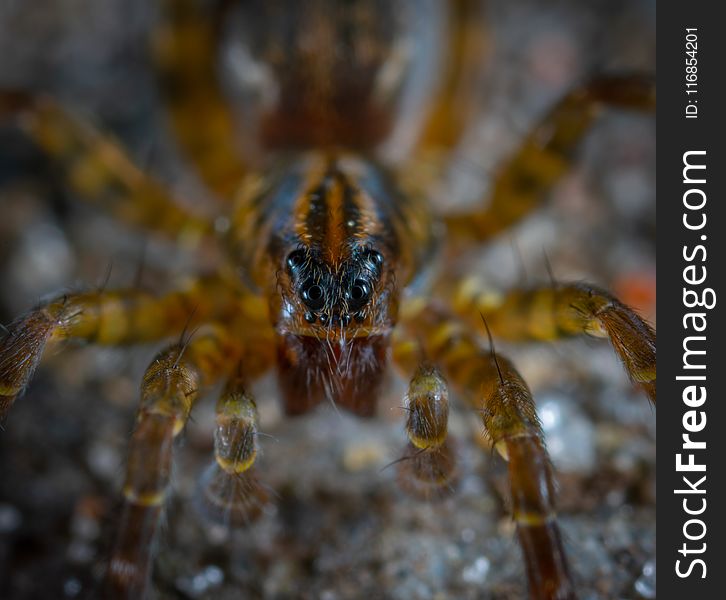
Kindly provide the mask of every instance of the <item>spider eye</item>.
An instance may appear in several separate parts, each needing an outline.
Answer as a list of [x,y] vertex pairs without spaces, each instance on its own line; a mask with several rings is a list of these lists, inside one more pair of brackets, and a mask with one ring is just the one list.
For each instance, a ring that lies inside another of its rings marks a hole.
[[369,259],[371,263],[378,267],[382,266],[383,262],[383,257],[381,253],[377,251],[373,250],[369,254]]
[[367,303],[370,298],[372,290],[370,283],[366,280],[358,277],[353,283],[347,295],[348,304],[351,310],[355,311],[357,310]]
[[365,266],[371,273],[375,273],[379,277],[381,269],[384,260],[382,254],[375,250],[369,249],[364,253],[365,262]]
[[311,310],[318,310],[324,306],[325,302],[325,292],[322,286],[309,279],[304,284],[300,293],[302,299]]
[[286,261],[287,266],[290,271],[294,271],[301,267],[305,263],[306,257],[304,250],[295,250],[288,255]]

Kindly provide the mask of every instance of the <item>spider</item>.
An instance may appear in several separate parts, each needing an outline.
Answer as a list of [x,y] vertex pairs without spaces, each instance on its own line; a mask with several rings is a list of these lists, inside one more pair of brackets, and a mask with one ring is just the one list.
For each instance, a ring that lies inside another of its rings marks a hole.
[[[471,405],[493,447],[508,463],[513,511],[532,598],[570,598],[576,593],[555,517],[553,477],[532,395],[515,366],[486,336],[508,341],[549,340],[584,334],[609,337],[629,376],[655,402],[655,334],[646,322],[613,295],[591,284],[555,282],[498,295],[455,272],[431,273],[438,256],[493,239],[526,216],[568,168],[572,151],[593,123],[601,106],[650,111],[654,102],[653,82],[640,75],[599,76],[585,81],[558,100],[495,177],[489,201],[460,214],[435,214],[429,187],[436,176],[436,150],[453,148],[472,113],[471,74],[479,68],[483,34],[472,26],[475,3],[463,2],[423,9],[417,21],[404,8],[355,2],[346,7],[324,1],[282,11],[257,3],[223,8],[211,19],[193,1],[164,1],[165,19],[153,41],[175,131],[210,191],[222,201],[221,217],[212,218],[175,201],[165,189],[133,165],[117,145],[43,96],[4,91],[1,109],[62,166],[75,193],[99,203],[119,219],[204,253],[218,247],[217,265],[181,288],[157,295],[137,288],[62,294],[12,322],[0,343],[0,408],[5,414],[26,386],[48,344],[70,339],[111,346],[175,339],[158,353],[144,374],[136,426],[130,442],[121,513],[107,577],[107,596],[140,597],[148,590],[153,544],[168,490],[173,442],[182,432],[202,391],[222,382],[216,413],[214,461],[201,480],[201,502],[209,515],[229,525],[255,520],[271,500],[257,463],[259,422],[250,384],[274,368],[285,414],[305,414],[323,401],[362,417],[372,416],[390,362],[411,378],[405,401],[405,425],[409,442],[396,466],[401,485],[412,494],[435,498],[447,493],[456,480],[455,449],[447,433],[449,384]],[[243,67],[236,114],[224,103],[215,74],[216,39],[224,27],[223,14],[246,24],[245,41],[234,56]],[[234,134],[237,120],[248,134],[240,142]]]

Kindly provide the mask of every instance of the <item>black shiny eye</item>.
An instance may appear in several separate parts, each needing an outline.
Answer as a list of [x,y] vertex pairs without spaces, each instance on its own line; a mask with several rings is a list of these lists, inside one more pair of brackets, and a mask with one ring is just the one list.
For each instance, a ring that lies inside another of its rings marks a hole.
[[317,310],[323,307],[325,303],[325,293],[323,287],[313,281],[310,280],[306,281],[301,290],[300,295],[302,299],[309,308],[313,310]]
[[359,278],[354,281],[347,296],[349,308],[354,311],[358,309],[368,302],[372,291],[370,283],[366,279]]
[[365,267],[373,274],[377,277],[379,277],[381,273],[381,269],[384,261],[382,254],[380,252],[370,249],[365,252]]
[[301,267],[305,263],[306,255],[304,250],[295,250],[289,254],[286,260],[286,264],[291,271],[294,271]]
[[377,267],[380,267],[383,263],[383,256],[377,251],[371,249],[368,256],[369,260]]

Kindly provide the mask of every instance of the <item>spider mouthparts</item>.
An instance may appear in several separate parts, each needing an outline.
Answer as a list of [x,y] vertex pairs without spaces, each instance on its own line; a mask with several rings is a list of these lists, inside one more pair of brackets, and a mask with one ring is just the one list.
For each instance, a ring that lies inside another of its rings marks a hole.
[[306,335],[289,334],[278,337],[278,372],[286,413],[290,415],[304,414],[321,402],[327,400],[360,416],[372,416],[375,412],[378,388],[382,382],[390,339],[388,335],[371,335],[364,337],[329,339]]

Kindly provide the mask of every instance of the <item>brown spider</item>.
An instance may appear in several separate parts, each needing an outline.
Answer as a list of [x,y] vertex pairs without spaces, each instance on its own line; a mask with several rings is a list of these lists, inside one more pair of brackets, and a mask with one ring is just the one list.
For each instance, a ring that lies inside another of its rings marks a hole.
[[[71,339],[111,346],[176,339],[156,356],[143,377],[140,406],[127,462],[123,509],[103,597],[140,598],[148,589],[153,544],[168,488],[173,441],[183,430],[202,389],[225,382],[216,408],[215,461],[201,480],[201,503],[209,515],[228,525],[253,521],[270,501],[262,472],[257,474],[258,416],[248,385],[275,367],[286,414],[304,414],[324,400],[364,418],[373,415],[389,361],[412,378],[405,401],[408,446],[396,467],[402,487],[416,496],[441,497],[454,485],[456,453],[448,435],[448,383],[473,407],[493,447],[508,463],[512,506],[532,598],[574,598],[575,589],[555,517],[554,480],[531,392],[511,361],[494,350],[483,331],[503,341],[548,340],[585,334],[609,338],[629,377],[655,402],[655,333],[645,321],[611,294],[591,284],[554,282],[498,295],[453,271],[427,276],[437,254],[450,256],[467,243],[488,241],[526,216],[569,167],[570,155],[604,106],[651,111],[656,100],[652,80],[639,75],[600,76],[584,82],[557,101],[494,179],[488,203],[463,213],[437,215],[430,204],[438,154],[456,145],[474,109],[472,89],[484,52],[477,2],[461,1],[414,7],[382,2],[336,2],[219,4],[212,19],[190,0],[165,0],[165,18],[153,41],[176,134],[210,190],[226,204],[216,219],[184,207],[128,160],[119,147],[45,97],[9,91],[0,94],[0,116],[15,116],[20,127],[63,166],[69,185],[80,195],[106,206],[117,218],[206,253],[219,249],[217,266],[181,288],[159,295],[136,289],[66,294],[43,304],[12,323],[0,341],[0,416],[5,414],[28,383],[48,343]],[[216,80],[216,41],[229,22],[237,23],[242,42],[233,47],[243,76],[237,90],[238,114],[232,115]],[[246,137],[239,143],[234,122],[242,122]]]

